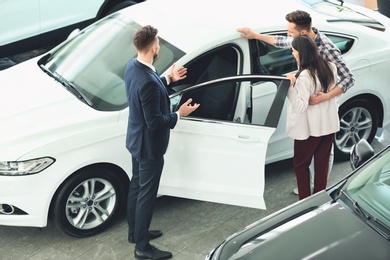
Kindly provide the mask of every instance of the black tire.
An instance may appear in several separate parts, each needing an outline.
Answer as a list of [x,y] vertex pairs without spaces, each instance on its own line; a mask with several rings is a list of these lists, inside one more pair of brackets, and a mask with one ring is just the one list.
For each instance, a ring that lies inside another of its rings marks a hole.
[[53,200],[52,217],[56,226],[65,233],[74,237],[86,237],[95,235],[108,228],[120,213],[125,206],[126,199],[125,186],[118,175],[107,169],[94,167],[78,171],[72,176],[60,187]]
[[133,1],[124,1],[116,5],[111,9],[109,11],[107,14],[108,15],[120,10],[126,7],[131,6],[135,4],[137,4],[137,2]]
[[340,131],[335,134],[334,151],[335,159],[339,161],[344,161],[349,159],[351,148],[355,144],[361,139],[366,139],[370,143],[371,143],[378,129],[378,114],[376,110],[370,102],[362,99],[354,100],[342,105],[339,110],[340,126]]

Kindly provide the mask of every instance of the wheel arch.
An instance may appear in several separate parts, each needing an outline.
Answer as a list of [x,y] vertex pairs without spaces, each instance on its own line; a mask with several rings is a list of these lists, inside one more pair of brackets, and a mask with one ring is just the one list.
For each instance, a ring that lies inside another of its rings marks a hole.
[[103,168],[111,171],[118,175],[119,178],[121,182],[124,186],[124,189],[127,190],[130,182],[129,176],[127,174],[122,168],[117,165],[110,163],[97,163],[89,165],[88,165],[81,168],[76,171],[70,175],[65,179],[63,181],[57,188],[51,199],[50,203],[49,210],[48,218],[50,219],[52,215],[54,201],[62,187],[66,184],[68,180],[75,176],[77,174],[82,171],[89,170],[96,168],[102,169]]
[[371,103],[375,110],[377,111],[378,115],[378,127],[383,127],[384,114],[384,110],[383,103],[379,97],[373,94],[367,94],[361,94],[353,97],[347,100],[340,105],[342,106],[348,103],[349,102],[356,100],[366,100]]

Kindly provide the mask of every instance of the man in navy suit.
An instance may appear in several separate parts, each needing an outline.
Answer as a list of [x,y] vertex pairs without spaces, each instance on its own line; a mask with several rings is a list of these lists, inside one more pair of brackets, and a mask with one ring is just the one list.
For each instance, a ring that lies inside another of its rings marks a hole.
[[181,106],[177,112],[170,112],[170,101],[166,87],[171,83],[186,77],[186,68],[175,69],[175,63],[170,69],[170,73],[167,78],[159,76],[152,64],[159,52],[160,48],[157,29],[149,25],[140,28],[134,36],[133,43],[137,51],[137,58],[132,59],[128,62],[125,73],[125,84],[129,107],[129,115],[126,142],[126,146],[132,156],[133,175],[130,184],[128,198],[127,219],[129,227],[128,241],[135,244],[134,256],[138,259],[167,259],[172,258],[172,254],[158,249],[150,244],[150,240],[161,236],[162,232],[158,230],[149,230],[155,201],[157,194],[164,162],[164,157],[169,141],[170,129],[174,128],[180,117],[186,116],[198,108],[199,104],[191,105],[191,98]]

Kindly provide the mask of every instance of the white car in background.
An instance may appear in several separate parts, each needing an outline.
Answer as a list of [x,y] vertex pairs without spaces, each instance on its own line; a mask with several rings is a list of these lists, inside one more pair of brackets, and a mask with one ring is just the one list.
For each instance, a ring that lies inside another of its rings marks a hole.
[[171,99],[173,112],[189,96],[202,106],[190,116],[181,119],[171,133],[159,194],[264,209],[264,176],[265,164],[291,158],[293,141],[285,135],[286,96],[289,82],[283,75],[297,69],[290,50],[278,49],[259,41],[243,39],[235,29],[246,25],[262,33],[286,34],[285,14],[297,9],[303,9],[311,13],[315,26],[333,40],[339,47],[356,80],[356,85],[339,98],[341,130],[335,137],[335,153],[338,158],[348,157],[352,145],[362,138],[371,142],[378,128],[390,123],[390,75],[388,71],[390,64],[390,20],[381,14],[364,8],[325,1],[296,1],[288,0],[263,3],[257,0],[235,2],[199,0],[184,4],[179,0],[149,0],[124,9],[98,21],[47,53],[0,72],[0,126],[0,225],[45,227],[50,216],[58,227],[69,235],[80,237],[97,234],[109,226],[125,205],[128,183],[131,176],[131,157],[125,146],[128,109],[123,78],[127,61],[137,55],[132,45],[132,37],[141,26],[150,24],[158,28],[161,48],[160,55],[154,65],[165,76],[173,62],[188,68],[187,78],[172,86]]
[[125,7],[130,6],[144,0],[134,0],[130,1],[126,0],[51,0],[0,0],[0,58],[22,53],[27,51],[54,46],[65,40],[70,33],[77,28],[81,29],[101,18],[113,12]]

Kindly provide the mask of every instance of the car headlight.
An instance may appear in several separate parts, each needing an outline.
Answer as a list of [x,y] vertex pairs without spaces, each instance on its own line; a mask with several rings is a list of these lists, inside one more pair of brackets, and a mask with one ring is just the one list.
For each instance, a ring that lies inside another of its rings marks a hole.
[[14,162],[6,161],[0,161],[0,175],[11,176],[20,176],[34,174],[38,173],[42,171],[54,163],[55,159],[48,157],[43,157],[45,158],[41,158],[24,161],[12,161]]

